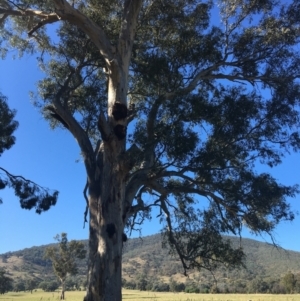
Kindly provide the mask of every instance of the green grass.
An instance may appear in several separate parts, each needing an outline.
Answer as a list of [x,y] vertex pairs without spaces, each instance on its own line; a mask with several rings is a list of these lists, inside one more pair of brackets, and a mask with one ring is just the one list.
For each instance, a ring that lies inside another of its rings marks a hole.
[[[197,294],[175,293],[142,292],[133,290],[123,290],[123,300],[130,301],[139,301],[137,300],[146,301],[246,301],[250,300],[255,301],[300,301],[300,294],[290,295],[249,294]],[[0,295],[0,301],[50,301],[59,300],[60,294],[59,292],[49,293],[38,290],[32,293],[23,292],[17,293],[12,292],[4,295]],[[82,301],[85,294],[85,292],[71,292],[67,291],[65,295],[67,301]]]

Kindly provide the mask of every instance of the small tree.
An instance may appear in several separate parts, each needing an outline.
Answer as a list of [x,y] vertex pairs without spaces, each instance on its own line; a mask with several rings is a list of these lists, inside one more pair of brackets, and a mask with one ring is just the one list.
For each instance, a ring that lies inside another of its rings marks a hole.
[[59,285],[56,281],[43,281],[39,284],[39,288],[40,288],[45,291],[48,292],[53,292],[58,289]]
[[78,271],[76,261],[76,259],[84,259],[86,255],[86,251],[84,248],[84,244],[80,242],[73,240],[69,242],[68,241],[66,232],[60,235],[56,235],[55,238],[59,243],[59,247],[47,247],[45,254],[45,258],[49,258],[52,262],[53,269],[60,281],[62,286],[61,296],[60,299],[64,300],[65,287],[66,279],[69,273],[71,275],[76,275]]
[[6,271],[2,269],[0,271],[0,294],[3,294],[13,289],[13,280],[9,277],[5,275],[6,273]]
[[21,279],[17,281],[14,286],[14,291],[19,292],[27,290],[25,288],[25,283],[23,279]]
[[31,292],[32,295],[32,291],[37,288],[37,281],[35,279],[31,278],[29,279],[27,279],[25,286],[25,288],[26,290]]
[[[267,282],[261,278],[260,277],[256,277],[258,278],[253,279],[250,284],[250,292],[261,293],[267,293],[269,286]],[[240,285],[239,286],[240,288]]]
[[290,294],[294,292],[295,287],[296,283],[295,275],[290,271],[282,278],[283,282],[286,292]]
[[48,289],[48,282],[47,281],[44,281],[40,282],[38,287],[44,291],[47,291]]
[[138,288],[141,291],[146,291],[146,289],[148,282],[145,276],[146,275],[140,275],[137,280],[136,283],[137,290]]

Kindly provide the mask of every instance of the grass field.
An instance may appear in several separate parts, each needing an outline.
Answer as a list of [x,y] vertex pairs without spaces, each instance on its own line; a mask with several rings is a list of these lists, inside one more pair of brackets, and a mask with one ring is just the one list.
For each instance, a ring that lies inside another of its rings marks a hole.
[[[143,292],[132,290],[123,290],[123,300],[130,301],[136,301],[140,300],[147,301],[250,301],[300,301],[300,295],[274,295],[252,294],[200,294],[170,293]],[[59,300],[60,292],[49,293],[38,290],[38,291],[32,293],[32,294],[25,292],[15,293],[11,292],[4,295],[0,295],[0,301],[50,301]],[[82,301],[85,294],[85,292],[66,292],[65,296],[67,301]]]

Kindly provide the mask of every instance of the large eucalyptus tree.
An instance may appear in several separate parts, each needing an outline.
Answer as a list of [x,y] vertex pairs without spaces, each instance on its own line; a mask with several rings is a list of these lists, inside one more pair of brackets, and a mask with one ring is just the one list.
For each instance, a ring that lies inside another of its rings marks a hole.
[[250,0],[73,0],[0,0],[2,55],[11,47],[19,49],[20,53],[38,53],[38,61],[46,77],[39,82],[36,103],[53,127],[62,126],[76,138],[85,164],[87,176],[87,207],[89,211],[89,262],[86,301],[121,300],[121,266],[124,231],[134,228],[151,215],[151,209],[157,206],[165,239],[173,252],[179,256],[185,271],[190,268],[213,268],[218,261],[233,265],[242,263],[243,249],[232,247],[221,235],[228,233],[239,235],[244,225],[255,233],[267,232],[271,235],[274,228],[280,221],[294,218],[286,198],[295,195],[298,187],[281,185],[268,173],[257,173],[256,168],[258,163],[273,167],[280,163],[283,156],[290,150],[300,150],[299,130],[299,43],[300,1]]

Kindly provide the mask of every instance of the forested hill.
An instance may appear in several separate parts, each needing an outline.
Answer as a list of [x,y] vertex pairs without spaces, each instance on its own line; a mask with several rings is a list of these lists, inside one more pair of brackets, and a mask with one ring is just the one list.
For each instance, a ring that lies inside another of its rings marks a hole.
[[[254,281],[261,283],[262,281],[279,284],[283,277],[290,271],[295,275],[300,275],[300,252],[288,251],[276,248],[268,244],[249,239],[242,239],[242,245],[247,255],[246,264],[246,269],[242,268],[233,270],[228,270],[222,267],[214,273],[219,287],[228,287],[234,285],[240,288],[249,286]],[[124,244],[123,265],[123,274],[124,282],[133,284],[138,278],[143,277],[149,279],[156,278],[160,278],[163,282],[168,283],[172,280],[185,283],[187,278],[182,275],[183,271],[180,262],[176,259],[168,255],[168,251],[161,246],[161,234],[140,238],[130,239]],[[15,280],[25,279],[29,277],[35,278],[38,282],[44,280],[51,280],[55,279],[52,269],[51,262],[43,259],[45,248],[50,245],[33,247],[14,252],[10,252],[0,255],[0,268],[5,268],[10,275]],[[215,283],[214,278],[211,273],[203,270],[200,273],[191,271],[189,280],[193,279],[208,287]],[[86,272],[86,261],[84,260],[79,263],[79,274],[75,277],[79,281],[84,281]],[[241,243],[235,238],[231,238],[234,243]],[[83,241],[86,245],[88,241]]]

